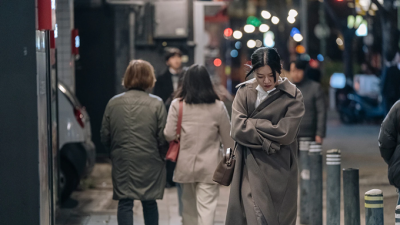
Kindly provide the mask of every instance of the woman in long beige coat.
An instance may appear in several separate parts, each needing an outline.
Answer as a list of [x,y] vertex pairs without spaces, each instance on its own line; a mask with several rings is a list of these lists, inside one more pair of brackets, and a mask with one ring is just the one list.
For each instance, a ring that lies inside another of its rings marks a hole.
[[233,147],[233,141],[229,133],[231,128],[228,114],[223,102],[219,100],[217,95],[213,89],[209,74],[204,66],[192,65],[185,73],[182,86],[177,94],[177,99],[173,100],[169,110],[166,127],[164,131],[165,136],[168,141],[173,141],[176,137],[176,132],[179,109],[179,104],[183,99],[183,109],[182,128],[180,138],[180,150],[174,174],[173,181],[181,184],[183,209],[182,213],[183,225],[213,225],[219,191],[219,185],[212,181],[213,174],[221,158],[220,145],[222,141],[224,148]]
[[280,58],[275,49],[269,48],[259,48],[252,54],[252,69],[248,75],[253,74],[255,78],[241,84],[233,103],[231,136],[236,142],[236,163],[231,188],[226,223],[228,225],[295,225],[297,213],[297,136],[300,123],[305,111],[301,92],[285,78],[280,78],[281,69]]

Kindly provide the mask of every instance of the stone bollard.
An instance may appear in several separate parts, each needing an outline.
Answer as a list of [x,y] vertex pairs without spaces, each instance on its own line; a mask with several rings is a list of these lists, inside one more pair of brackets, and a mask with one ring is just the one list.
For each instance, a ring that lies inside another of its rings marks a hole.
[[310,212],[309,225],[321,225],[323,222],[323,198],[322,193],[323,189],[322,184],[322,162],[321,145],[314,142],[310,144],[309,155],[310,174],[309,201]]
[[309,222],[309,208],[308,201],[310,176],[309,159],[309,147],[312,140],[311,138],[304,137],[300,137],[302,138],[299,138],[299,159],[298,164],[299,162],[300,184],[299,183],[300,189],[300,194],[299,198],[300,204],[299,214],[300,218],[300,223],[303,224],[308,224]]
[[395,225],[400,225],[400,205],[398,205],[396,206],[395,215]]
[[377,189],[373,189],[365,193],[365,217],[366,225],[383,225],[384,223],[383,202],[383,193],[381,190]]
[[343,192],[344,200],[344,225],[360,225],[360,209],[359,186],[359,169],[348,168],[343,170]]
[[340,196],[341,188],[341,155],[340,150],[334,149],[327,151],[326,159],[327,169],[326,194],[326,200],[327,198],[326,207],[326,214],[327,212],[326,223],[328,225],[340,225],[340,204],[341,194]]

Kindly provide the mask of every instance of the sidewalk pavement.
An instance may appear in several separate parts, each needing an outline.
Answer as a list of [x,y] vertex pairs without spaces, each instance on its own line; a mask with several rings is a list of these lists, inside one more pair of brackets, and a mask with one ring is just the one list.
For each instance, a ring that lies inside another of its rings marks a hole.
[[[394,224],[394,213],[397,200],[397,194],[394,187],[389,185],[387,177],[387,167],[380,155],[378,147],[377,139],[379,132],[379,126],[364,124],[348,126],[343,125],[334,118],[330,118],[328,122],[327,138],[324,140],[323,151],[335,148],[342,150],[342,168],[359,168],[360,182],[360,210],[361,224],[365,224],[364,193],[371,189],[382,189],[384,196],[384,207],[385,225]],[[78,206],[72,209],[67,209],[63,208],[58,210],[57,225],[117,225],[116,214],[118,201],[112,201],[111,167],[108,162],[101,162],[96,164],[95,168],[91,176],[81,185],[82,189],[73,193],[72,198],[78,200]],[[178,208],[177,193],[175,188],[165,190],[164,199],[158,202],[160,217],[160,225],[180,225],[181,218],[178,215]],[[216,225],[220,225],[224,224],[229,194],[229,187],[221,187],[219,201],[216,214]],[[143,220],[142,208],[139,201],[135,201],[134,212],[135,225],[144,225]],[[324,171],[324,225],[326,216],[325,209],[326,204],[325,199],[326,195],[325,190],[326,173]],[[344,224],[343,197],[343,192],[342,190],[341,207],[341,224]]]

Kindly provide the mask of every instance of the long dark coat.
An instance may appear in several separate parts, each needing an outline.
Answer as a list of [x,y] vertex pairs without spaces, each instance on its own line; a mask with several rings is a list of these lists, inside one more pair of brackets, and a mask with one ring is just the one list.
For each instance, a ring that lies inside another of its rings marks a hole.
[[[300,123],[305,111],[301,92],[285,78],[280,83],[256,109],[255,102],[257,98],[257,84],[254,79],[242,84],[238,91],[233,104],[231,137],[236,141],[236,164],[230,193],[226,225],[295,225],[297,214],[297,179],[298,175],[297,162],[297,136]],[[268,104],[270,98],[275,98],[279,96],[276,100]]]
[[113,193],[113,200],[125,199],[148,200],[162,199],[166,180],[166,175],[164,159],[166,142],[164,136],[163,131],[165,127],[167,113],[161,98],[139,90],[131,90],[114,97],[108,102],[104,115],[102,123],[101,134],[102,143],[111,150]]

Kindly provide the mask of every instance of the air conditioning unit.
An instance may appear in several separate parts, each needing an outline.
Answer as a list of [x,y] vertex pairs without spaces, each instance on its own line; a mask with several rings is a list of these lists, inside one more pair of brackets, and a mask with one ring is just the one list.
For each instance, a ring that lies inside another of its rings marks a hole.
[[187,0],[166,0],[162,1],[156,1],[153,3],[155,8],[155,15],[154,38],[187,38],[188,34],[188,7]]

